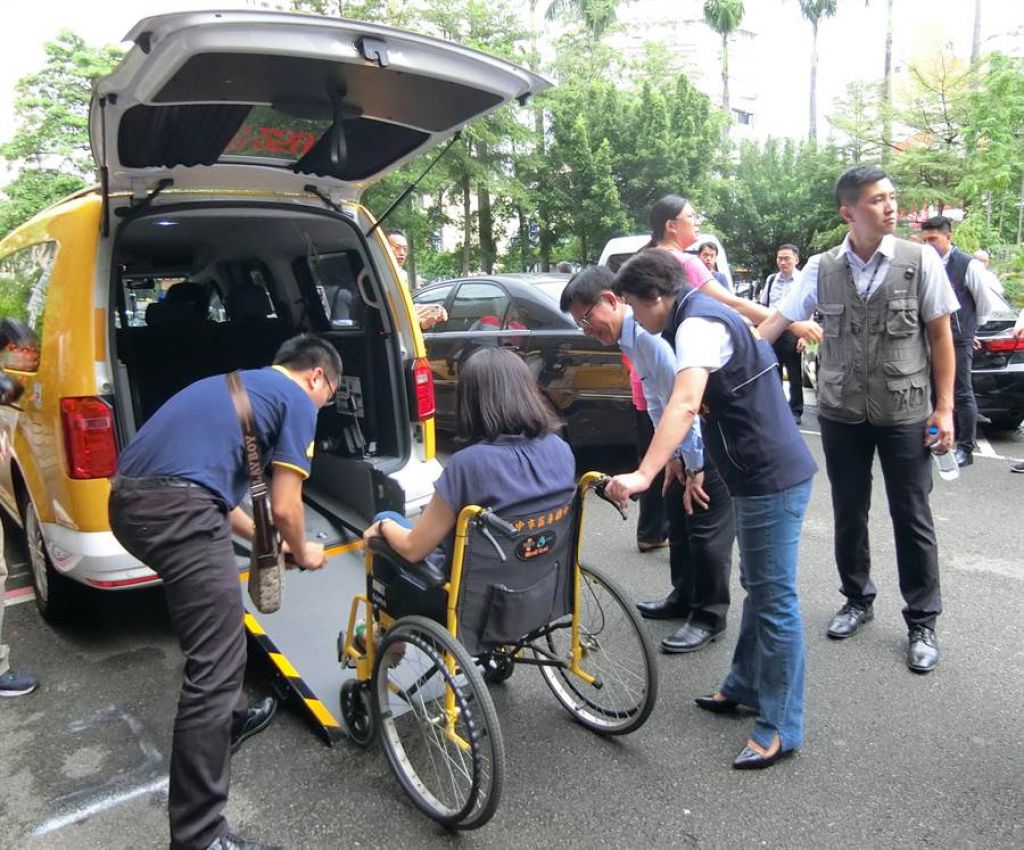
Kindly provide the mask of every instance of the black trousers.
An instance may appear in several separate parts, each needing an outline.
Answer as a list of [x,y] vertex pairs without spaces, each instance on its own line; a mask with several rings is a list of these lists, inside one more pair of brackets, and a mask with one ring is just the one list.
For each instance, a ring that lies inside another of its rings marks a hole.
[[204,850],[228,829],[222,811],[227,800],[230,781],[230,738],[233,719],[243,720],[246,706],[242,688],[247,653],[240,586],[225,505],[204,487],[165,487],[150,489],[115,488],[109,503],[111,529],[120,543],[134,556],[150,567],[162,578],[171,622],[186,660],[174,728],[170,767],[169,806],[171,850]]
[[[665,540],[668,536],[668,530],[664,500],[662,496],[663,480],[663,472],[659,472],[649,488],[639,496],[639,510],[636,534],[638,542],[656,543]],[[654,435],[654,426],[647,411],[636,410],[636,414],[638,458],[642,459],[646,452]]]
[[731,496],[727,487],[713,466],[708,465],[705,470],[704,488],[710,500],[707,511],[696,506],[692,516],[688,516],[683,509],[683,485],[677,480],[671,485],[665,497],[666,513],[669,525],[671,582],[673,587],[668,599],[690,612],[691,622],[716,631],[725,627],[730,600],[729,587],[735,531],[735,519]]
[[973,388],[972,371],[974,351],[972,345],[958,345],[954,347],[955,355],[954,408],[954,418],[957,448],[969,453],[975,449],[976,442],[978,411],[977,403]]
[[[789,405],[793,415],[802,415],[803,407],[802,361],[801,354],[797,350],[797,337],[789,331],[784,331],[772,345],[781,368],[785,367],[789,383]],[[779,376],[783,380],[782,370],[780,367]]]
[[873,459],[877,449],[885,485],[894,534],[900,589],[905,602],[903,613],[908,626],[923,625],[933,628],[941,607],[937,544],[929,498],[933,483],[930,454],[924,443],[925,421],[909,425],[878,427],[868,423],[844,424],[819,417],[827,472],[831,486],[835,525],[834,546],[842,593],[852,602],[871,603],[877,592],[872,580],[868,525],[871,497]]

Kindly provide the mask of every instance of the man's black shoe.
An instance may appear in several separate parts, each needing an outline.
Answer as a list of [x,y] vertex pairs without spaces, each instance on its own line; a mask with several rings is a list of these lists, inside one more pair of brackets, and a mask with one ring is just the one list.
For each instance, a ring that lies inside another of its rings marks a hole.
[[936,637],[933,629],[918,624],[909,629],[907,663],[909,668],[913,671],[919,673],[927,673],[934,669],[939,660],[939,653]]
[[[230,752],[234,754],[245,740],[266,728],[272,720],[278,703],[274,697],[268,697],[248,709],[244,722],[239,726],[234,727],[232,731]],[[264,845],[251,845],[253,847],[260,847]],[[249,847],[250,845],[246,844],[238,846]]]
[[688,623],[663,639],[661,643],[662,650],[667,653],[686,653],[698,651],[710,643],[716,640],[718,636],[724,632],[724,627],[716,630],[697,624]]
[[830,638],[837,639],[844,639],[853,635],[866,623],[873,619],[873,609],[870,604],[865,605],[848,601],[836,614],[830,622],[827,633]]
[[955,452],[955,458],[959,468],[973,464],[973,455],[971,452],[961,449],[957,449]]
[[281,845],[272,845],[247,841],[232,833],[228,833],[213,842],[208,846],[207,850],[286,850]]
[[800,425],[802,421],[802,413],[794,412],[793,415],[795,424]]
[[647,602],[640,602],[635,604],[642,617],[649,619],[686,619],[689,615],[689,611],[670,598]]

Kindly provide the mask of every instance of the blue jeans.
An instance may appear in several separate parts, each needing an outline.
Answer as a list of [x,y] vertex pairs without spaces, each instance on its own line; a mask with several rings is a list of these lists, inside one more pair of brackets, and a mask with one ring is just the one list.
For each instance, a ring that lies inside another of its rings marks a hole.
[[803,627],[796,590],[796,573],[799,536],[811,489],[811,479],[770,496],[733,497],[740,557],[740,581],[747,594],[743,605],[742,620],[730,672],[719,690],[724,696],[759,709],[751,738],[762,747],[770,747],[776,734],[780,736],[782,750],[798,749],[803,743],[803,722],[805,661]]

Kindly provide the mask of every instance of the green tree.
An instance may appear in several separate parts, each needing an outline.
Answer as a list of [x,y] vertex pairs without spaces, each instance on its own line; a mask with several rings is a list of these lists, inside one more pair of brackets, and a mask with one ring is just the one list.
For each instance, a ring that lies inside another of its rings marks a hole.
[[567,21],[572,20],[579,21],[593,42],[599,42],[616,21],[617,7],[628,0],[551,0],[545,13],[547,20]]
[[0,232],[5,232],[65,195],[83,186],[96,175],[88,139],[88,118],[92,81],[112,70],[121,57],[120,49],[113,47],[91,47],[71,31],[63,29],[55,40],[45,45],[46,63],[40,71],[22,78],[16,85],[15,115],[16,129],[13,137],[0,147],[0,154],[7,160],[17,176],[2,190],[6,200],[0,201]]
[[798,0],[802,15],[810,22],[812,29],[812,46],[810,66],[809,140],[817,142],[817,84],[818,54],[817,43],[819,27],[821,20],[836,15],[838,0]]
[[744,13],[744,6],[742,0],[705,0],[703,7],[704,22],[721,37],[722,47],[721,71],[722,79],[722,107],[728,114],[730,110],[728,47],[728,40],[731,34],[740,27]]

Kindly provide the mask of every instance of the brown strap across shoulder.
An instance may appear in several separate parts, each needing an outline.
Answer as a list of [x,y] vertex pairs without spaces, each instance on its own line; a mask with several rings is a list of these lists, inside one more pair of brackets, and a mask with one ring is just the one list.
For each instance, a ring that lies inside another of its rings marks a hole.
[[265,480],[263,474],[258,441],[255,432],[250,398],[241,380],[240,372],[235,371],[225,375],[231,397],[242,431],[246,460],[249,472],[255,530],[254,548],[258,551],[265,552],[274,548],[274,530]]

